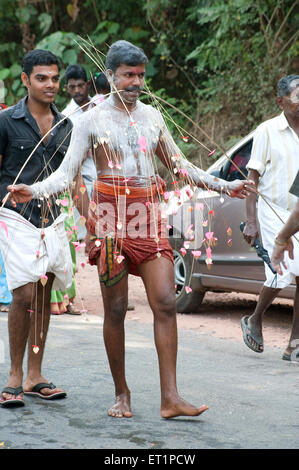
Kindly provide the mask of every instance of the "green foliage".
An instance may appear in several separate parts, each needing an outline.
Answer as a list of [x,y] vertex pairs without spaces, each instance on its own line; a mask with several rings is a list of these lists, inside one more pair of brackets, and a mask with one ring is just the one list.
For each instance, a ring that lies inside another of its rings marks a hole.
[[209,27],[209,36],[187,55],[187,61],[196,61],[197,74],[202,78],[202,87],[197,91],[202,100],[201,113],[219,112],[230,113],[231,119],[237,118],[248,131],[258,123],[277,111],[275,100],[275,86],[279,77],[290,72],[292,60],[298,55],[299,48],[298,33],[299,14],[298,10],[299,2],[292,0],[262,0],[256,1],[240,0],[230,1],[216,0],[212,2],[200,2],[206,5],[188,10],[191,18],[196,19],[199,26]]
[[[123,3],[112,0],[0,0],[0,79],[5,82],[6,104],[11,105],[17,102],[26,92],[20,79],[22,58],[25,52],[35,47],[52,50],[62,61],[62,78],[66,66],[72,63],[81,63],[90,74],[104,67],[105,55],[110,44],[119,39],[126,39],[143,48],[149,57],[147,68],[148,85],[159,99],[169,125],[183,151],[189,156],[197,157],[198,145],[190,140],[188,144],[181,139],[182,130],[178,130],[174,122],[182,129],[186,129],[210,147],[210,140],[216,136],[221,146],[246,134],[263,120],[278,112],[275,102],[275,85],[280,76],[290,73],[298,73],[299,53],[298,27],[299,19],[299,0],[127,0]],[[60,109],[69,101],[62,84],[61,92],[57,98],[57,104]],[[204,136],[197,126],[192,125],[187,116],[199,123],[206,132]],[[85,39],[94,46],[86,54]]]

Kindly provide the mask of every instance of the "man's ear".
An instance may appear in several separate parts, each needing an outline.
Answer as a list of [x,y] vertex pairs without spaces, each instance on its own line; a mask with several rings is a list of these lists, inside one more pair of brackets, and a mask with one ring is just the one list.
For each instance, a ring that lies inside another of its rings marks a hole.
[[28,76],[25,72],[22,72],[21,75],[21,79],[23,84],[27,89],[30,84],[30,80]]
[[278,96],[276,99],[277,104],[282,111],[284,109],[283,102],[283,98],[282,96]]
[[105,72],[105,74],[107,78],[107,79],[110,83],[113,82],[113,77],[114,73],[111,69],[107,69]]

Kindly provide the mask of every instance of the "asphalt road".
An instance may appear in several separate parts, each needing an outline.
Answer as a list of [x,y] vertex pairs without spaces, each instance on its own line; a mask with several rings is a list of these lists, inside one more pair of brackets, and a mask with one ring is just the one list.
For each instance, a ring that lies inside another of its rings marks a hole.
[[[133,419],[113,419],[107,415],[107,409],[113,404],[114,392],[102,338],[102,317],[89,315],[74,317],[66,316],[52,317],[44,363],[43,373],[48,380],[67,390],[68,398],[59,401],[47,402],[39,399],[26,397],[26,406],[18,409],[0,409],[0,449],[103,449],[103,458],[110,458],[114,450],[123,449],[129,454],[134,450],[145,450],[151,453],[168,449],[178,450],[183,449],[185,453],[195,449],[299,449],[299,364],[282,361],[280,349],[268,347],[264,354],[256,354],[247,349],[240,341],[221,339],[209,334],[183,329],[179,331],[178,380],[181,396],[197,405],[208,404],[210,409],[199,417],[164,420],[160,417],[159,403],[160,399],[158,370],[151,325],[130,320],[126,322],[127,376],[132,395]],[[6,314],[0,314],[0,384],[5,387],[9,368],[9,358]]]

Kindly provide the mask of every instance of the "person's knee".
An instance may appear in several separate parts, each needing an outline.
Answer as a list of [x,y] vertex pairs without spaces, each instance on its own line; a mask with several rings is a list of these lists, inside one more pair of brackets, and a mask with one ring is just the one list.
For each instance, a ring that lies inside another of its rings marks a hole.
[[114,303],[110,303],[109,308],[105,308],[105,318],[110,320],[109,321],[115,324],[118,324],[123,322],[126,314],[127,308],[127,302],[112,302]]
[[176,302],[175,295],[174,291],[168,292],[167,292],[162,295],[162,294],[155,299],[154,307],[154,311],[168,317],[176,314]]

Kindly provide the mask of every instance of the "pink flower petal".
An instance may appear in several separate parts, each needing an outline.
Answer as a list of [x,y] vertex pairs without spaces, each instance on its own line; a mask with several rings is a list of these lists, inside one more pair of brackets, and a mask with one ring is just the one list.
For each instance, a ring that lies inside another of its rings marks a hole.
[[145,154],[146,150],[146,146],[147,146],[146,142],[146,138],[144,136],[140,136],[138,140],[138,143],[140,151],[144,152]]
[[206,232],[205,235],[206,239],[209,240],[213,239],[214,232]]
[[192,253],[195,259],[198,259],[201,255],[201,251],[199,250],[196,250],[192,251]]

